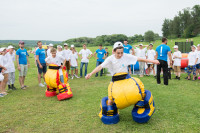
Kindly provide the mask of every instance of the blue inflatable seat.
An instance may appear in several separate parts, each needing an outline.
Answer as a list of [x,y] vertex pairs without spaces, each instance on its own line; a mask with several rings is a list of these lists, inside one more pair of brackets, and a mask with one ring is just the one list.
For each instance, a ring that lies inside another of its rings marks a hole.
[[139,101],[135,106],[132,111],[132,116],[134,121],[138,123],[144,123],[148,122],[151,117],[153,114],[155,110],[155,105],[152,94],[151,93],[149,90],[145,90],[145,92],[146,96],[145,96],[144,100]]

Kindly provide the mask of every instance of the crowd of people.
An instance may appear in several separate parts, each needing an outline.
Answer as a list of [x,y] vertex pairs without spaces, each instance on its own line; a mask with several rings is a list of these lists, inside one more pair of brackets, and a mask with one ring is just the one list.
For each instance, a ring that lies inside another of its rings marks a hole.
[[[45,82],[45,74],[47,70],[47,66],[50,64],[54,64],[60,66],[59,73],[60,71],[60,78],[61,82],[64,82],[61,69],[65,67],[69,77],[72,79],[77,78],[86,77],[87,73],[88,64],[91,57],[94,57],[96,60],[96,67],[103,65],[101,65],[109,55],[108,48],[103,49],[103,45],[99,45],[99,49],[98,49],[93,53],[87,48],[86,44],[83,44],[83,49],[77,52],[74,45],[70,45],[70,46],[66,43],[63,44],[63,46],[59,45],[55,49],[53,44],[49,44],[47,50],[43,49],[41,41],[38,41],[36,50],[34,52],[34,56],[38,71],[38,81],[40,87],[45,87],[46,83]],[[168,86],[168,81],[170,73],[171,68],[173,68],[176,76],[175,79],[180,80],[181,70],[181,61],[182,55],[178,48],[177,44],[173,47],[174,51],[173,55],[170,48],[167,44],[167,38],[162,38],[162,44],[157,47],[155,51],[153,48],[153,44],[151,43],[148,45],[138,44],[140,45],[134,45],[135,48],[128,44],[128,40],[124,40],[123,47],[123,53],[133,55],[138,58],[139,66],[139,73],[140,77],[146,76],[150,76],[152,70],[155,78],[157,78],[157,84],[161,84],[160,77],[160,73],[163,72],[164,84]],[[16,65],[19,72],[19,81],[21,89],[26,89],[25,80],[27,73],[29,65],[30,67],[29,59],[29,55],[27,51],[24,47],[25,43],[23,41],[19,41],[19,48],[16,52],[14,47],[12,46],[0,48],[0,98],[8,94],[6,88],[8,84],[8,89],[15,90],[17,89],[14,85],[15,81],[15,58],[16,60]],[[196,80],[198,75],[200,72],[200,43],[196,46],[191,46],[191,52],[189,52],[188,57],[189,61],[187,71],[188,75],[186,79],[191,80],[191,72],[193,75],[193,80]],[[159,62],[157,65],[157,75],[154,67],[156,66],[151,62],[145,62],[145,60],[158,60]],[[100,76],[102,76],[104,71],[105,71],[104,67],[99,67],[101,69],[95,73],[95,77],[98,77],[98,73],[100,70]],[[131,69],[131,63],[127,66],[127,70],[131,75],[133,72],[135,68]],[[80,65],[80,75],[79,72],[78,63],[78,58],[82,59],[81,60]],[[85,71],[83,75],[83,67],[85,67]],[[112,54],[118,54],[113,51]],[[44,81],[42,84],[42,77]],[[118,62],[116,60],[114,63]],[[106,64],[109,66],[109,63]]]

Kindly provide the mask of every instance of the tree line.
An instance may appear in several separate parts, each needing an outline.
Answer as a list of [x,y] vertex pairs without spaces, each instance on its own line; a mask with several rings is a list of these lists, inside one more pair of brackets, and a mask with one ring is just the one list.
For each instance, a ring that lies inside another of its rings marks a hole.
[[196,5],[191,8],[186,8],[181,11],[179,11],[177,15],[172,19],[165,19],[163,23],[162,28],[163,36],[170,38],[188,38],[198,36],[200,33],[200,5]]

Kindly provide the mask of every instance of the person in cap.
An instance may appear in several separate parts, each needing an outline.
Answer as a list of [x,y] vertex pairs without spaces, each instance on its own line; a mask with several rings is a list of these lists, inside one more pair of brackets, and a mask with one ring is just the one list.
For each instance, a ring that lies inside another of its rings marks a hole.
[[[123,43],[124,49],[124,53],[129,54],[130,54],[130,51],[132,51],[132,55],[136,54],[135,53],[134,48],[130,45],[129,45],[127,40],[124,40],[124,45]],[[133,73],[131,71],[131,65],[129,65],[128,68],[129,70],[129,74]]]
[[88,49],[87,50],[86,44],[83,44],[83,48],[84,49],[80,50],[79,55],[81,59],[80,72],[80,77],[82,77],[82,71],[84,64],[85,66],[85,72],[84,76],[88,75],[87,74],[87,68],[89,61],[89,59],[93,56],[91,51]]
[[[87,74],[88,75],[84,78],[88,79],[94,74],[102,70],[102,68],[108,68],[108,69],[112,76],[116,73],[120,73],[123,72],[128,74],[128,68],[127,70],[128,65],[133,64],[133,65],[136,64],[137,61],[150,62],[154,64],[159,64],[159,61],[157,60],[152,60],[146,59],[129,54],[124,53],[124,47],[122,43],[120,42],[116,42],[113,47],[113,55],[109,56],[103,63],[95,68],[91,73]],[[112,96],[109,96],[108,102],[108,106],[112,106],[113,102],[113,100],[109,98]],[[111,94],[109,91],[108,94]]]
[[75,49],[74,45],[71,45],[70,51],[71,50],[72,51],[69,57],[69,60],[71,68],[70,67],[71,71],[71,79],[73,79],[75,75],[76,78],[81,78],[79,77],[78,76],[78,54]]
[[164,85],[168,85],[168,67],[167,58],[169,57],[170,66],[172,66],[172,62],[171,51],[169,46],[167,46],[167,42],[168,42],[167,38],[163,37],[162,40],[162,44],[157,47],[156,50],[156,58],[160,63],[161,64],[157,65],[157,84],[160,84],[161,83],[160,78],[161,69],[163,69],[164,83]]
[[6,90],[6,86],[8,81],[8,74],[11,67],[11,63],[12,61],[10,57],[9,57],[7,53],[7,49],[5,48],[1,48],[0,51],[2,55],[1,58],[1,65],[5,68],[2,73],[4,77],[4,80],[2,81],[1,88],[1,92],[0,93],[6,95],[8,94]]
[[[146,58],[151,60],[155,60],[156,53],[154,49],[153,50],[153,45],[151,42],[149,45],[149,49],[148,49],[146,54]],[[148,68],[147,69],[147,75],[150,76],[151,68],[153,70],[153,74],[155,78],[156,77],[155,73],[154,64],[152,63],[147,63]]]
[[[35,53],[36,53],[36,57],[38,72],[38,82],[40,87],[45,87],[46,83],[45,82],[45,76],[47,69],[46,63],[45,60],[46,56],[45,51],[46,50],[42,48],[42,43],[43,42],[39,41],[37,43],[38,48]],[[41,83],[41,76],[42,76],[44,80],[44,84]]]
[[26,44],[22,41],[19,42],[19,47],[20,47],[16,52],[16,61],[19,72],[19,80],[21,88],[22,89],[26,89],[27,86],[24,84],[26,75],[27,75],[28,68],[30,65],[28,58],[29,55],[27,51],[24,47],[24,44]]
[[71,51],[68,47],[68,44],[66,43],[64,43],[64,48],[63,53],[66,60],[66,66],[67,74],[70,76],[69,72],[70,68],[69,55],[70,57]]
[[61,45],[57,45],[57,55],[63,56],[64,58],[64,51],[63,53],[62,46]]
[[50,52],[54,45],[51,43],[50,42],[49,47],[47,51],[47,57],[51,56],[51,52]]
[[199,74],[200,76],[200,44],[197,45],[197,49],[196,53],[197,51],[198,60],[196,66],[197,70],[196,71],[196,78]]
[[198,60],[199,56],[198,58],[197,52],[195,52],[196,48],[193,44],[191,47],[191,50],[193,51],[189,52],[188,57],[188,72],[187,70],[188,74],[188,78],[186,79],[191,80],[191,73],[193,73],[193,82],[195,80],[196,74],[196,64]]
[[[148,45],[147,45],[140,44],[138,45],[133,46],[137,49],[135,50],[136,52],[136,56],[141,58],[146,59],[146,53]],[[139,74],[140,72],[140,77],[143,77],[144,75],[145,66],[145,62],[139,62],[139,72],[140,70]],[[139,45],[139,49],[138,47]],[[143,48],[144,47],[146,48]]]
[[173,67],[174,65],[174,70],[176,77],[174,78],[180,80],[181,70],[181,61],[182,55],[180,51],[178,49],[178,45],[176,45],[172,48],[174,48],[174,52],[172,58],[174,60]]
[[[99,45],[99,49],[96,50],[93,55],[95,55],[93,56],[97,59],[96,66],[98,66],[104,62],[106,52],[103,48],[101,44]],[[104,75],[103,74],[103,68],[100,73],[100,76]],[[96,77],[98,77],[98,71],[95,76]],[[96,55],[97,53],[97,57]]]
[[15,67],[14,63],[15,59],[15,51],[13,46],[8,46],[7,50],[8,48],[8,50],[7,54],[6,54],[10,61],[9,64],[10,62],[10,67],[8,69],[9,73],[8,74],[8,80],[7,85],[8,83],[8,89],[16,90],[16,87],[14,86],[15,80]]

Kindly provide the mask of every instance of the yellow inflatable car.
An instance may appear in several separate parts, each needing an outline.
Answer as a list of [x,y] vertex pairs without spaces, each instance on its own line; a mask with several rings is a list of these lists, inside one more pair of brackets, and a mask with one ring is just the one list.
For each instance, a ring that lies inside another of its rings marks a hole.
[[61,83],[60,80],[59,69],[60,67],[56,65],[52,64],[50,64],[48,69],[45,75],[45,81],[47,85],[46,96],[47,97],[49,97],[56,96],[56,94],[59,101],[62,100],[64,100],[72,97],[73,95],[70,87],[68,83],[67,84],[68,79],[68,76],[65,69],[67,68],[62,69],[63,76],[64,80],[64,83]]
[[[133,120],[139,123],[144,123],[148,121],[153,114],[155,109],[155,105],[153,99],[153,97],[150,91],[144,89],[144,86],[140,79],[131,77],[129,74],[125,73],[116,73],[112,78],[112,82],[109,84],[108,89],[108,98],[103,98],[100,106],[101,110],[99,115],[101,119],[104,124],[116,124],[119,120],[119,115],[116,110],[119,109],[123,109],[132,105],[136,105],[133,109],[132,114]],[[113,107],[114,113],[112,114],[109,113],[107,104],[106,100],[109,99],[113,101],[114,102]]]

